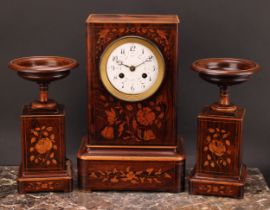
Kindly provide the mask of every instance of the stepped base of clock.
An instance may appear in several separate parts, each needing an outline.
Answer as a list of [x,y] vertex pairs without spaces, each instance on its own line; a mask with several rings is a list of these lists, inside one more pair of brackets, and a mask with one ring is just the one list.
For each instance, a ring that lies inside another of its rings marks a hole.
[[190,194],[201,195],[208,195],[219,196],[237,198],[243,198],[244,192],[244,187],[247,174],[246,166],[242,165],[241,169],[240,176],[236,177],[226,177],[216,176],[209,174],[204,174],[196,173],[196,168],[192,171],[190,176],[189,179],[189,192]]
[[72,164],[70,160],[66,160],[66,169],[62,171],[39,171],[35,172],[27,173],[22,170],[22,166],[20,166],[19,174],[17,179],[18,191],[20,193],[24,193],[45,192],[61,191],[64,192],[71,192],[73,188],[72,168]]
[[149,191],[179,192],[184,191],[185,184],[184,180],[185,176],[185,158],[182,151],[178,148],[182,148],[182,144],[176,148],[177,147],[165,146],[113,146],[89,145],[87,137],[83,137],[81,146],[77,155],[78,163],[78,180],[79,188],[83,190],[102,191],[107,190]]

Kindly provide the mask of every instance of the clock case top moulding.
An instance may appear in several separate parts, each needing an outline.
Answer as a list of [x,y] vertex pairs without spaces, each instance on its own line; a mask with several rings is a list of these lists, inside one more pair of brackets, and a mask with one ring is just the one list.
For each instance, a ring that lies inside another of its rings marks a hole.
[[[183,153],[182,140],[177,136],[176,113],[176,84],[178,64],[178,30],[179,20],[176,15],[90,15],[87,20],[87,65],[88,87],[88,135],[83,138],[82,143],[77,155],[78,159],[78,169],[79,185],[80,189],[103,190],[145,190],[178,192],[184,190],[185,157]],[[126,36],[137,36],[153,42],[160,50],[165,60],[165,75],[162,83],[158,90],[150,97],[142,101],[130,102],[121,100],[111,95],[103,85],[100,76],[99,65],[102,54],[108,45],[117,39]]]

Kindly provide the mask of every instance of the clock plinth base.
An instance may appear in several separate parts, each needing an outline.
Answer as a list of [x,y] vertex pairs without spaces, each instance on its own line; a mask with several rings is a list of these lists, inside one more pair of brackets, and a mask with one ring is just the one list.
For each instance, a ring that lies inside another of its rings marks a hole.
[[236,177],[215,177],[205,174],[200,174],[196,173],[196,169],[193,170],[189,178],[189,191],[191,194],[198,195],[207,195],[220,196],[236,198],[243,198],[244,192],[244,187],[247,174],[246,167],[245,165],[242,165],[241,169],[240,176]]
[[71,192],[73,188],[72,164],[70,160],[66,160],[66,169],[61,171],[55,172],[57,171],[51,172],[50,171],[44,172],[37,172],[27,173],[27,174],[23,171],[21,166],[20,168],[17,180],[18,190],[19,193],[24,193],[45,192],[59,191],[66,192]]
[[182,152],[175,148],[163,146],[98,146],[89,145],[87,137],[83,137],[82,144],[77,155],[78,163],[78,178],[79,188],[83,190],[90,190],[94,191],[105,190],[118,190],[141,191],[154,191],[177,192],[184,191],[185,165],[185,158]]

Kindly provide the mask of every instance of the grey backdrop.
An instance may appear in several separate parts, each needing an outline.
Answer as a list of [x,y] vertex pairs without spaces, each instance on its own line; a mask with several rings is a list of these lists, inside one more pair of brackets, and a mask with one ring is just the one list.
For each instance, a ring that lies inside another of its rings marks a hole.
[[76,162],[76,154],[82,137],[87,131],[86,81],[85,62],[85,20],[90,13],[136,13],[177,14],[181,17],[180,38],[179,75],[178,82],[178,109],[179,131],[184,137],[189,167],[194,164],[196,133],[196,117],[203,106],[215,101],[218,95],[218,88],[201,80],[198,75],[190,70],[190,65],[195,59],[209,57],[237,57],[255,60],[261,65],[261,71],[246,83],[231,88],[232,101],[247,108],[243,146],[245,163],[250,167],[259,167],[270,182],[269,144],[270,138],[270,94],[268,94],[270,87],[269,60],[270,44],[270,0],[254,0],[185,0],[85,0],[23,0],[1,0],[0,5],[0,142],[0,165],[18,165],[21,159],[20,126],[19,116],[23,105],[29,103],[32,99],[37,98],[38,88],[36,84],[19,78],[15,73],[7,68],[8,61],[13,58],[34,55],[56,55],[72,57],[78,60],[80,65],[67,79],[53,83],[50,87],[50,96],[60,102],[66,105],[66,134],[67,156]]

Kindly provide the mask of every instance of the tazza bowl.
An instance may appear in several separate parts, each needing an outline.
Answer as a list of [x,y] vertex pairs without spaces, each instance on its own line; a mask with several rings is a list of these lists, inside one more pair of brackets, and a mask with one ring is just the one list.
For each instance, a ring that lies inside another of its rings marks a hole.
[[209,58],[205,59],[201,59],[196,61],[192,63],[192,69],[197,72],[198,72],[200,77],[209,82],[215,84],[219,86],[229,86],[241,83],[247,81],[253,74],[259,70],[259,65],[252,61],[244,59],[232,58]]
[[76,60],[70,58],[54,56],[33,56],[29,57],[24,57],[11,60],[8,67],[16,71],[17,71],[18,75],[23,78],[29,80],[39,82],[50,82],[52,81],[61,79],[67,76],[70,72],[70,70],[78,66],[78,64]]

